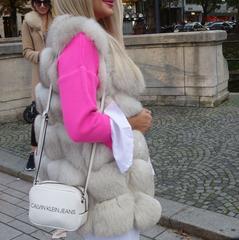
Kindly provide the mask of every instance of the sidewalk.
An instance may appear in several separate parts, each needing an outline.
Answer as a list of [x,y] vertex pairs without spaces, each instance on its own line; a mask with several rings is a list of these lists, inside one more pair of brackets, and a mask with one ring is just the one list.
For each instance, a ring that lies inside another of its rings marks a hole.
[[[43,228],[38,228],[30,223],[28,219],[28,192],[32,184],[24,181],[14,177],[1,173],[0,174],[0,240],[37,240],[35,239],[44,240],[50,240],[52,232],[51,229]],[[149,231],[145,232],[141,234],[140,240],[177,240],[181,239],[188,240],[200,240],[200,239],[192,237],[186,234],[181,234],[176,231],[171,230],[160,226],[156,226]],[[68,233],[66,240],[82,240],[74,233]]]
[[[220,239],[239,239],[239,118],[239,95],[231,95],[230,99],[231,100],[214,109],[157,106],[150,107],[153,113],[154,119],[154,127],[147,137],[156,174],[156,194],[163,206],[163,215],[160,224],[171,228],[180,229],[203,238],[215,240]],[[29,139],[30,126],[21,122],[0,125],[0,170],[22,178],[28,180],[32,180],[31,175],[21,170],[24,168],[29,149],[28,143]]]

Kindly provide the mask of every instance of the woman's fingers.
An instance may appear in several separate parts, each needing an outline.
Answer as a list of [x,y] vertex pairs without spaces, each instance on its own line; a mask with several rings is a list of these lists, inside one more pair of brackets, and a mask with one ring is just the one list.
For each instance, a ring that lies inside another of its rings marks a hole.
[[135,116],[128,119],[129,122],[132,128],[133,129],[141,131],[143,133],[147,132],[151,127],[152,125],[152,118],[151,111],[147,109],[143,109],[140,113]]

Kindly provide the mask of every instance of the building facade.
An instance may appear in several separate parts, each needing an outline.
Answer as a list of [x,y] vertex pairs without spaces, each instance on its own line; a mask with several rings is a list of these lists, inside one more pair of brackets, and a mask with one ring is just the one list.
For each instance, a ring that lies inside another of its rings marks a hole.
[[[170,27],[174,26],[175,24],[179,24],[185,21],[189,22],[202,21],[203,9],[201,5],[193,4],[188,4],[186,0],[123,0],[124,12],[124,19],[123,30],[125,35],[136,34],[150,33],[163,32],[166,28],[166,31],[171,31]],[[227,3],[221,5],[220,9],[215,10],[215,12],[209,14],[208,21],[224,20],[230,20],[236,18],[237,10],[231,8],[227,8]],[[10,17],[8,13],[4,13],[0,19],[0,37],[10,37],[11,35],[9,28],[10,22]],[[18,12],[17,17],[17,23],[18,35],[22,34],[21,33],[21,26],[24,16]]]
[[[201,5],[188,3],[191,1],[183,0],[123,0],[125,12],[124,15],[124,34],[137,34],[134,30],[134,26],[137,21],[138,15],[143,15],[145,25],[147,26],[147,33],[164,32],[170,32],[175,24],[179,24],[183,22],[201,22],[203,17],[203,9]],[[226,3],[221,4],[220,8],[209,14],[207,21],[231,20],[236,19],[237,12],[238,11],[232,8],[228,8]]]
[[[2,38],[5,38],[12,37],[11,26],[10,27],[11,18],[10,13],[8,11],[4,11],[2,15],[1,17],[0,15],[0,34]],[[21,34],[21,26],[24,18],[24,14],[18,13],[17,14],[17,35],[20,36]],[[29,3],[28,5],[25,6],[27,11],[29,11],[31,7]]]

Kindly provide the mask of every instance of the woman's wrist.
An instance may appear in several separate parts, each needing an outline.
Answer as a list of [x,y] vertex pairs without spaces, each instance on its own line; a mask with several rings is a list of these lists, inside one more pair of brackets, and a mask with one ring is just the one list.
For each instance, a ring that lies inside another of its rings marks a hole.
[[127,118],[127,119],[132,129],[134,130],[136,125],[136,117],[131,117]]

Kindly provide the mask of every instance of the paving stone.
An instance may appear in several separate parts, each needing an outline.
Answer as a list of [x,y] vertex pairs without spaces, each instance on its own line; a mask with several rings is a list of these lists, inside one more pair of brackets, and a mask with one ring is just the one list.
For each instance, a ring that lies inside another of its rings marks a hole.
[[13,227],[19,230],[20,231],[21,231],[28,234],[35,232],[37,230],[36,228],[29,225],[23,222],[16,220],[13,221],[8,223],[8,225]]
[[36,226],[29,221],[28,211],[24,213],[15,217],[16,219],[21,221],[27,224],[37,228],[44,231],[45,232],[46,232],[50,233],[52,230],[52,229],[44,227],[40,227]]
[[154,238],[163,232],[166,231],[166,228],[163,227],[159,225],[154,226],[153,228],[143,232],[141,235],[142,235],[149,238]]
[[0,212],[10,216],[13,217],[14,217],[21,214],[25,212],[26,210],[23,209],[19,207],[14,206],[14,205],[1,200],[0,199],[0,203],[1,209],[0,207]]
[[22,192],[20,192],[16,190],[8,188],[9,189],[4,190],[3,192],[8,194],[14,197],[16,197],[22,199],[27,196],[29,195]]
[[20,192],[22,192],[28,194],[30,189],[32,186],[32,184],[27,182],[21,181],[23,180],[19,180],[17,181],[16,181],[12,183],[8,184],[8,187],[16,190]]
[[11,196],[11,195],[4,193],[0,193],[0,200],[6,201],[6,202],[14,204],[21,202],[22,200],[18,198],[14,197]]
[[[155,171],[155,188],[157,196],[166,199],[162,206],[167,206],[167,200],[177,201],[195,207],[203,207],[208,210],[230,216],[239,219],[239,206],[235,205],[239,202],[239,160],[239,94],[230,97],[230,100],[215,108],[193,108],[181,107],[149,106],[153,114],[153,126],[151,130],[146,136],[149,145],[150,153]],[[0,162],[3,155],[5,157],[4,162],[9,164],[12,160],[16,161],[17,171],[24,168],[30,146],[26,144],[30,138],[30,125],[20,122],[12,123],[0,124],[0,151],[4,151],[10,153],[4,155],[0,154]],[[1,176],[6,183],[15,182],[10,185],[17,189],[16,178],[9,178],[0,174],[0,191],[24,200],[28,198],[26,193],[27,189],[22,192],[12,189],[2,189]],[[174,215],[178,211],[182,211],[181,207],[176,206],[176,210],[174,208],[167,210],[169,215]],[[14,154],[15,158],[11,158]]]
[[168,230],[166,231],[157,237],[156,240],[201,240],[198,238],[196,238],[189,235],[185,233],[184,234],[180,234],[175,231],[171,230]]
[[4,173],[0,172],[0,181],[1,185],[7,185],[17,180],[15,179],[17,178],[13,178],[8,175]]
[[25,209],[26,210],[30,209],[29,208],[29,203],[25,201],[21,201],[17,203],[16,202],[16,206],[18,206]]
[[[239,153],[239,95],[231,97],[229,101],[215,108],[196,108],[176,107],[154,106],[150,107],[153,113],[153,126],[151,131],[146,135],[149,145],[150,153],[156,173],[155,182],[156,195],[171,200],[183,203],[190,206],[201,207],[214,212],[221,212],[219,207],[229,202],[228,196],[230,196],[230,202],[234,202],[238,201],[235,192],[239,187],[238,178],[239,180],[239,163],[238,159]],[[230,216],[234,213],[237,218],[239,210],[228,205],[223,214]],[[214,204],[217,197],[221,197],[220,202]],[[188,184],[190,181],[190,192]],[[221,188],[214,188],[215,185]]]
[[34,238],[28,235],[24,234],[21,235],[13,239],[14,240],[36,240],[36,238]]
[[[191,207],[180,212],[172,217],[171,222],[173,228],[188,226],[193,226],[192,234],[197,235],[200,231],[201,236],[210,239],[217,235],[218,239],[220,236],[223,240],[225,238],[228,239],[234,239],[239,236],[239,220],[235,218],[228,217],[217,213],[213,213],[209,211],[201,209],[198,209]],[[209,235],[213,232],[213,236]]]
[[25,201],[28,202],[29,202],[29,195],[26,195],[26,196],[21,199]]
[[140,240],[151,240],[151,238],[146,237],[142,235],[140,236]]
[[8,187],[5,186],[0,184],[0,192],[7,189]]
[[27,211],[25,212],[24,213],[19,215],[15,217],[15,219],[19,220],[28,224],[30,224],[29,217],[28,216],[28,212]]
[[18,236],[22,234],[20,231],[15,230],[15,229],[8,226],[4,224],[0,223],[0,232],[1,240],[8,240],[13,239],[13,238]]
[[44,232],[40,230],[37,231],[31,234],[31,236],[36,238],[40,240],[47,240],[51,239],[51,234]]
[[14,122],[3,124],[0,125],[0,136],[1,148],[3,148],[10,152],[14,153],[17,157],[20,157],[24,159],[27,159],[28,154],[30,151],[30,145],[26,144],[26,143],[30,142],[30,133],[31,125],[27,124],[22,121],[18,122]]
[[0,213],[0,222],[5,223],[9,223],[7,222],[13,221],[13,218],[9,216],[5,215],[7,214]]
[[168,216],[172,216],[185,209],[185,205],[169,200],[161,198],[158,198],[158,199],[162,206],[162,214]]

